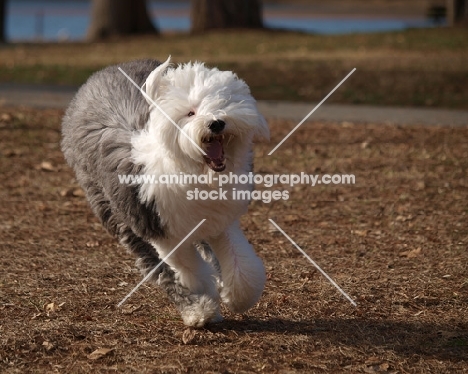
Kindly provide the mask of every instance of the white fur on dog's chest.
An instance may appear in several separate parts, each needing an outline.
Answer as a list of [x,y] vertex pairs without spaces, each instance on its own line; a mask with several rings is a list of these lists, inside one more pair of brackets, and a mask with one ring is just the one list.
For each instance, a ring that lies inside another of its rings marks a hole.
[[171,236],[178,237],[185,237],[191,229],[197,225],[202,219],[207,219],[194,235],[194,239],[202,239],[219,235],[236,219],[247,212],[248,201],[242,200],[231,200],[232,192],[230,188],[223,188],[227,200],[218,198],[214,199],[188,199],[188,192],[193,191],[197,188],[199,192],[204,191],[209,192],[214,191],[219,192],[218,188],[212,188],[206,185],[158,185],[152,192],[156,201],[157,208],[160,215],[161,222],[168,230]]
[[224,232],[233,221],[238,219],[247,212],[249,200],[233,200],[233,187],[237,189],[252,189],[248,185],[225,185],[221,187],[204,184],[157,184],[153,185],[142,185],[140,189],[140,196],[146,200],[151,199],[156,202],[156,208],[159,214],[161,223],[171,237],[184,238],[201,220],[206,219],[204,223],[193,235],[193,240],[199,240],[216,236]]

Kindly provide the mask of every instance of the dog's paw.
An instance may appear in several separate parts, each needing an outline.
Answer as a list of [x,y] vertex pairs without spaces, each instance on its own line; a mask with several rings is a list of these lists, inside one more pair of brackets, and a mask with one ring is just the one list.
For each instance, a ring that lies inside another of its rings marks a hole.
[[184,324],[191,327],[199,328],[203,327],[206,323],[217,323],[222,321],[224,319],[220,313],[218,303],[213,300],[206,295],[202,295],[198,300],[187,306],[181,311],[181,314]]
[[231,312],[235,313],[240,314],[245,312],[254,306],[259,299],[263,291],[263,287],[260,289],[249,289],[248,293],[238,292],[241,290],[231,289],[224,289],[221,294],[221,298],[223,302]]
[[223,281],[224,285],[220,293],[221,300],[225,303],[229,310],[235,313],[243,313],[255,305],[255,304],[260,298],[263,291],[266,279],[266,276],[262,261],[258,257],[250,258],[250,262],[242,268],[235,269],[231,272],[231,276]]

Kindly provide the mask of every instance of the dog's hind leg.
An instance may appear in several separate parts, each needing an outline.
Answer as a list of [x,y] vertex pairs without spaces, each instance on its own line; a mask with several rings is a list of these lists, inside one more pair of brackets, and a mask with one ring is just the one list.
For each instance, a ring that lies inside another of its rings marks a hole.
[[[203,260],[191,243],[184,248],[180,248],[167,259],[149,280],[162,287],[180,312],[186,326],[200,327],[209,322],[218,322],[223,319],[219,311],[219,296],[214,285],[214,279],[210,276],[213,272],[212,268]],[[160,256],[154,246],[134,234],[129,228],[121,233],[120,241],[126,248],[137,256],[137,265],[144,276],[157,266],[160,262]],[[186,252],[184,258],[180,260],[180,255]],[[161,244],[157,248],[161,253]]]
[[221,268],[222,288],[220,295],[222,300],[232,312],[243,313],[254,305],[260,297],[262,293],[266,279],[265,269],[261,260],[256,254],[252,246],[242,232],[239,222],[235,221],[225,232],[218,236],[208,240],[219,262]]
[[[219,295],[215,286],[215,279],[211,276],[214,272],[211,266],[205,262],[197,251],[190,243],[183,248],[178,248],[158,269],[149,280],[160,286],[174,303],[181,314],[185,324],[189,326],[200,327],[209,322],[218,322],[223,319],[219,311]],[[169,251],[163,251],[160,242],[156,245],[157,251],[154,246],[133,233],[129,228],[121,230],[119,242],[137,257],[136,263],[144,277],[157,266]]]
[[[144,277],[155,268],[161,261],[156,251],[152,245],[138,236],[134,234],[132,230],[128,228],[125,228],[121,230],[119,237],[120,242],[126,249],[137,257],[136,264]],[[149,280],[151,283],[157,284],[160,276],[171,278],[173,278],[173,273],[166,263],[162,263],[158,269]]]

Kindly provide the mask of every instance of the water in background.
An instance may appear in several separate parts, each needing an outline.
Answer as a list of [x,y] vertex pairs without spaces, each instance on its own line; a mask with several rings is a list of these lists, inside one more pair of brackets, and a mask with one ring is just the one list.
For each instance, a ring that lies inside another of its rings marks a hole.
[[[6,32],[8,40],[17,41],[45,40],[49,41],[66,40],[79,40],[83,39],[90,21],[90,2],[83,0],[56,1],[52,0],[8,0],[7,5],[7,13]],[[337,34],[390,31],[408,28],[435,27],[435,23],[422,17],[392,17],[346,16],[318,16],[305,6],[284,5],[278,6],[268,6],[264,7],[264,22],[267,27],[294,30],[322,34]],[[149,7],[153,18],[161,31],[188,31],[190,27],[190,3],[175,3],[168,1],[166,2],[149,2]]]

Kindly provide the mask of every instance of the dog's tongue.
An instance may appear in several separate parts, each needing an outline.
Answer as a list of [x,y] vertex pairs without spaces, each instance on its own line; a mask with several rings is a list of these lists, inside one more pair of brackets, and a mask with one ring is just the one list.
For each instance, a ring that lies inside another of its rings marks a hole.
[[223,156],[223,149],[222,145],[220,141],[216,139],[213,139],[208,145],[206,151],[208,157],[213,160],[217,160],[222,158]]

